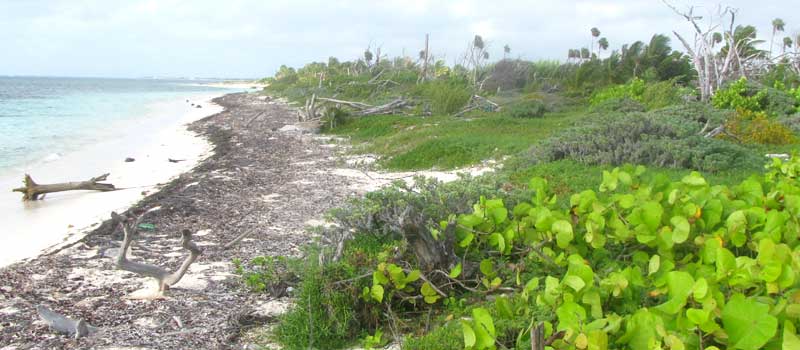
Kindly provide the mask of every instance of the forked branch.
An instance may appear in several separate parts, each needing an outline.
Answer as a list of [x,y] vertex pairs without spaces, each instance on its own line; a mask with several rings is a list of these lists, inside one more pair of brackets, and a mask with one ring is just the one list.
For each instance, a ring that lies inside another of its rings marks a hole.
[[111,191],[117,190],[113,184],[103,183],[110,174],[107,173],[93,178],[86,181],[51,184],[37,184],[30,175],[26,174],[24,180],[24,187],[14,189],[11,191],[23,193],[23,200],[40,200],[44,194],[58,192],[76,190]]
[[158,292],[162,293],[167,289],[180,281],[190,266],[202,252],[192,240],[192,234],[190,230],[186,229],[182,230],[182,247],[190,253],[183,262],[178,270],[172,273],[161,267],[132,261],[128,260],[127,253],[132,242],[141,218],[134,220],[128,220],[124,217],[112,212],[112,218],[119,220],[123,230],[124,236],[123,242],[116,261],[116,266],[120,269],[156,279],[158,286]]

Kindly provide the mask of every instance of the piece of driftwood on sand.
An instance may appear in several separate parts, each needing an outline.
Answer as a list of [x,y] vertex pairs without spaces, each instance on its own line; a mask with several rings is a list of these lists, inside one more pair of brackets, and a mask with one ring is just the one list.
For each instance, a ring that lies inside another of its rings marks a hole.
[[116,190],[115,185],[108,183],[102,183],[111,174],[108,173],[92,178],[86,181],[49,184],[37,184],[28,173],[25,175],[24,182],[25,186],[20,188],[16,188],[11,191],[23,193],[23,200],[37,200],[42,199],[45,194],[50,193],[77,190],[108,191],[112,191]]

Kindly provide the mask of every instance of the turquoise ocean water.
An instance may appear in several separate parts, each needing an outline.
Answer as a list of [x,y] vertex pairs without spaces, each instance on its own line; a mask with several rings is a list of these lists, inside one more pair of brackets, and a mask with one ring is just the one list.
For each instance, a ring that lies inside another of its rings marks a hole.
[[27,77],[0,77],[0,173],[15,167],[55,159],[64,154],[124,132],[114,128],[114,126],[146,115],[150,106],[161,101],[180,99],[220,92],[234,92],[229,89],[201,85],[211,81],[188,80],[134,79]]

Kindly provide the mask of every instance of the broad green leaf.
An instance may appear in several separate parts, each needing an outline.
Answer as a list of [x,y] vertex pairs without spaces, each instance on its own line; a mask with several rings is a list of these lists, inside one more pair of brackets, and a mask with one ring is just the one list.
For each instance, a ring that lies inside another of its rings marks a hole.
[[679,313],[686,303],[692,287],[694,284],[694,279],[689,273],[682,271],[671,271],[666,276],[670,299],[666,302],[654,308],[658,310],[673,315]]
[[471,214],[466,214],[468,215],[462,215],[457,219],[457,223],[460,225],[470,228],[472,228],[483,223],[483,218],[479,216]]
[[432,287],[429,282],[424,282],[422,286],[421,287],[420,292],[423,296],[425,302],[429,304],[432,304],[436,302],[440,297],[440,296]]
[[421,274],[420,270],[416,269],[415,269],[411,271],[408,274],[405,279],[406,284],[409,283],[413,282],[419,279],[421,275]]
[[798,338],[794,324],[791,321],[787,320],[784,323],[782,345],[782,350],[796,350],[800,349],[800,338]]
[[688,221],[685,217],[681,216],[673,216],[670,221],[673,226],[672,238],[673,242],[679,244],[685,242],[689,237],[691,227]]
[[700,325],[705,323],[709,320],[710,312],[709,310],[691,308],[686,310],[686,315],[689,320],[696,325]]
[[736,269],[736,259],[732,252],[724,248],[721,247],[716,250],[716,274],[717,280],[720,280],[731,275]]
[[490,235],[489,239],[489,243],[496,247],[499,252],[501,253],[505,252],[506,248],[506,244],[504,236],[500,233],[496,232]]
[[573,289],[574,291],[579,292],[586,284],[580,277],[572,275],[568,275],[564,277],[564,279],[563,283]]
[[700,276],[695,282],[692,288],[693,296],[694,300],[699,301],[705,298],[708,294],[708,283],[706,279]]
[[567,301],[557,308],[556,312],[558,319],[558,324],[557,331],[568,330],[577,331],[580,329],[580,325],[586,320],[586,313],[585,309],[575,302]]
[[379,270],[377,270],[373,272],[373,285],[384,285],[388,283],[389,281],[388,277],[386,277],[384,273]]
[[493,276],[494,272],[493,263],[491,259],[483,259],[480,263],[479,268],[482,273],[486,276]]
[[660,203],[653,201],[644,203],[641,207],[642,211],[642,219],[645,225],[652,231],[656,231],[660,226],[663,213],[663,208]]
[[586,334],[584,333],[579,333],[574,342],[575,345],[577,349],[581,349],[582,350],[587,348],[588,346],[588,338]]
[[[472,310],[473,319],[475,320],[476,325],[482,326],[488,333],[493,339],[496,335],[494,324],[492,318],[489,313],[485,308],[478,307]],[[494,343],[493,340],[492,338],[492,343]]]
[[690,186],[705,186],[707,183],[705,179],[700,175],[700,173],[693,171],[688,175],[684,177],[681,181],[683,183]]
[[769,306],[747,298],[743,295],[737,293],[731,297],[722,311],[722,320],[724,329],[728,336],[728,346],[736,349],[753,350],[762,348],[777,332],[778,320],[773,316],[769,314]]
[[463,264],[459,263],[454,267],[452,268],[449,274],[449,277],[454,279],[460,276],[460,275],[462,271],[462,265]]
[[462,329],[463,333],[465,348],[473,348],[476,343],[476,335],[471,325],[467,321],[461,320]]
[[370,294],[374,300],[378,301],[379,303],[382,302],[384,294],[384,290],[383,286],[379,285],[372,285]]
[[660,266],[660,256],[656,254],[655,254],[650,258],[648,266],[648,276],[655,274],[659,270]]
[[558,247],[564,249],[568,247],[570,243],[574,238],[572,225],[568,221],[564,220],[559,220],[554,222],[551,229],[556,235],[556,239]]
[[737,210],[728,217],[726,221],[726,227],[728,231],[728,236],[734,246],[739,247],[743,246],[747,239],[746,233],[747,225],[747,221],[746,217],[745,212],[741,210]]
[[588,350],[608,350],[608,336],[606,332],[602,330],[593,330],[588,332]]
[[629,349],[652,349],[651,344],[658,339],[656,329],[658,325],[658,320],[656,316],[645,308],[642,308],[635,312],[625,323],[625,334],[616,341],[619,343],[627,343]]
[[513,313],[510,302],[506,296],[500,296],[495,299],[495,307],[499,316],[503,318],[509,319],[513,319]]

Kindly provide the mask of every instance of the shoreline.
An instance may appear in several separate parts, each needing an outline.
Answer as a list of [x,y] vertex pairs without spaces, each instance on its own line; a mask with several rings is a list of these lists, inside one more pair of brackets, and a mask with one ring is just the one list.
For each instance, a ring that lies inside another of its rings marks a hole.
[[[5,234],[0,237],[0,267],[31,259],[81,239],[104,220],[111,211],[125,211],[144,197],[181,174],[189,170],[209,155],[210,144],[195,133],[187,130],[190,123],[217,113],[223,108],[211,103],[211,99],[226,94],[221,92],[192,95],[190,99],[205,106],[195,109],[185,102],[186,98],[164,100],[149,106],[148,115],[117,123],[113,126],[127,131],[125,136],[104,140],[63,155],[56,160],[38,163],[24,167],[24,172],[29,174],[39,183],[50,183],[85,180],[103,173],[110,173],[108,181],[120,189],[112,192],[74,191],[50,194],[42,201],[22,202],[18,193],[10,193],[10,189],[19,186],[23,171],[5,171],[0,179],[0,186],[8,191],[0,192],[0,209],[6,213]],[[167,162],[168,157],[186,160],[178,163]],[[123,162],[128,157],[134,158],[135,162]]]

